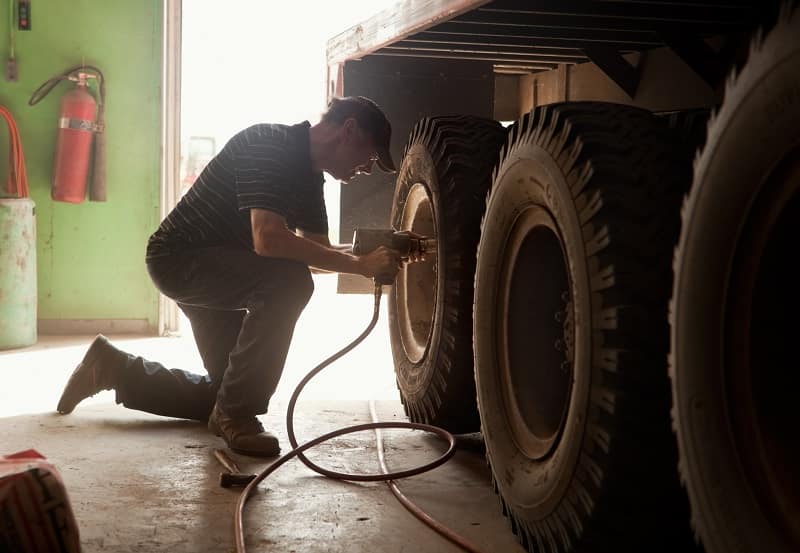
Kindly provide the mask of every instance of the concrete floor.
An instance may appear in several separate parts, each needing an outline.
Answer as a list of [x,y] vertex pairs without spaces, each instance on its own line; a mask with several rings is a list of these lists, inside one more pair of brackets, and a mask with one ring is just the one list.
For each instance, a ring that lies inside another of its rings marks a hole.
[[[154,416],[114,405],[112,392],[103,392],[81,404],[71,416],[60,416],[53,411],[63,385],[92,337],[42,337],[34,347],[0,353],[0,455],[33,447],[50,459],[62,474],[79,525],[84,552],[233,552],[233,511],[239,492],[218,487],[219,467],[211,452],[224,444],[198,423]],[[459,550],[422,525],[398,504],[383,483],[358,484],[332,481],[316,475],[297,461],[291,461],[263,483],[248,505],[246,519],[248,551],[319,552],[454,552]],[[368,398],[376,398],[381,420],[405,420],[394,383],[384,305],[381,324],[365,343],[310,384],[298,407],[296,426],[299,439],[309,439],[337,427],[369,421]],[[486,551],[522,553],[499,510],[478,438],[474,436],[463,439],[454,460],[430,473],[402,481],[400,486],[411,499]],[[356,336],[370,319],[371,298],[364,296],[336,296],[334,276],[317,276],[317,291],[299,323],[281,384],[263,423],[277,433],[285,450],[285,404],[292,389],[309,368]],[[334,470],[378,472],[372,433],[360,433],[323,444],[309,456]],[[190,369],[201,366],[190,334],[169,338],[110,336],[118,347],[170,365]],[[388,463],[393,470],[422,464],[443,450],[440,441],[418,432],[389,431],[386,437]],[[244,471],[256,472],[266,466],[264,462],[234,454]]]

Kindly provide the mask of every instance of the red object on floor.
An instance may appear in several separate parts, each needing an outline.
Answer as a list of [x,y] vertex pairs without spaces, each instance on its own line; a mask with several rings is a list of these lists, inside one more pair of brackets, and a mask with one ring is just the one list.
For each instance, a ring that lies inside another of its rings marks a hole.
[[56,468],[36,451],[31,449],[0,457],[0,550],[24,553],[80,553],[79,530],[61,477]]

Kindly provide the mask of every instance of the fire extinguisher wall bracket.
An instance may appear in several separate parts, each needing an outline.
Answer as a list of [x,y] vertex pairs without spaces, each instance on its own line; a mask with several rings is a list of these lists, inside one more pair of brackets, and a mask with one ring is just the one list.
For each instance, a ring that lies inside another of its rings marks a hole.
[[106,172],[106,142],[104,112],[104,105],[101,103],[98,109],[98,115],[95,127],[94,162],[92,174],[92,181],[89,192],[90,196],[90,201],[107,201]]
[[[101,71],[94,66],[79,66],[71,69],[46,81],[34,92],[29,101],[29,105],[34,105],[40,101],[63,80],[73,81],[76,85],[64,94],[61,100],[58,122],[58,134],[55,152],[51,196],[53,200],[75,203],[81,203],[86,198],[87,179],[94,145],[94,165],[90,190],[90,200],[95,201],[106,201],[104,112],[105,82]],[[88,79],[97,79],[99,87],[99,101],[89,92]]]

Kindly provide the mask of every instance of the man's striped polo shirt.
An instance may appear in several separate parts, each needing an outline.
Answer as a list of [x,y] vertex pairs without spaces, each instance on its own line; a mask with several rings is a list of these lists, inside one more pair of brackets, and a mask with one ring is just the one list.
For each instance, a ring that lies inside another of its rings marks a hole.
[[220,246],[254,250],[249,209],[260,208],[280,214],[285,218],[290,229],[301,229],[308,232],[328,234],[328,225],[323,193],[323,173],[312,171],[309,146],[309,122],[305,122],[291,126],[276,124],[256,124],[236,134],[208,164],[194,183],[149,239],[146,257],[150,259],[193,248]]

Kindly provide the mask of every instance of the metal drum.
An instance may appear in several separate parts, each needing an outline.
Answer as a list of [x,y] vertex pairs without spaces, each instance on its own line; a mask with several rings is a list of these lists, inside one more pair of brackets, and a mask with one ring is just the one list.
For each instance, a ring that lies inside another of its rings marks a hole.
[[30,198],[0,198],[0,350],[29,346],[37,342],[37,284],[35,204]]

